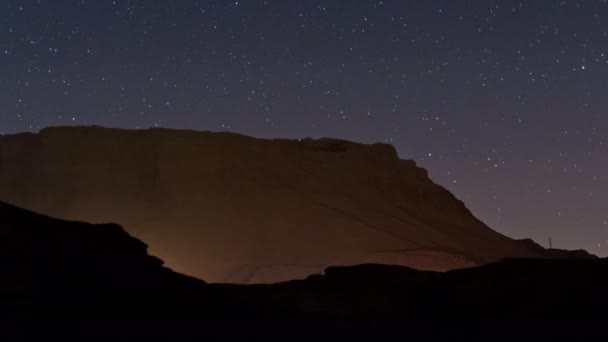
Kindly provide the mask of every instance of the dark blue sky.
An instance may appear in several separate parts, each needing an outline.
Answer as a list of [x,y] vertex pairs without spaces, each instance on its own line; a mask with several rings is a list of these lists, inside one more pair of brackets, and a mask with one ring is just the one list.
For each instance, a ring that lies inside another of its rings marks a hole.
[[135,128],[156,126],[237,132],[262,137],[314,137],[329,136],[364,142],[382,141],[394,144],[403,158],[413,158],[429,170],[433,179],[453,191],[480,218],[496,230],[513,237],[531,237],[546,245],[550,235],[557,248],[584,248],[601,255],[608,255],[608,4],[605,0],[563,1],[408,1],[404,0],[362,1],[195,1],[137,0],[27,1],[6,0],[0,6],[0,132],[6,134],[57,125],[99,125]]

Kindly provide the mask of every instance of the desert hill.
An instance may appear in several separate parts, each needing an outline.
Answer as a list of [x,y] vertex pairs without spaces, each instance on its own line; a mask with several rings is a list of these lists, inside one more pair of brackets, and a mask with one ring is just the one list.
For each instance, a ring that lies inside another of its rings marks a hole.
[[0,202],[0,299],[0,340],[7,341],[236,341],[249,340],[282,341],[338,340],[359,341],[407,340],[420,341],[592,341],[604,335],[604,313],[608,303],[608,263],[606,259],[512,259],[473,268],[440,273],[386,265],[364,265],[328,268],[323,274],[312,275],[304,280],[268,285],[243,285],[211,284],[176,273],[162,266],[162,261],[146,253],[146,244],[128,235],[119,225],[97,225],[53,219]]
[[257,139],[237,134],[158,129],[132,131],[97,127],[55,127],[32,133],[0,136],[0,199],[51,216],[96,223],[117,222],[129,232],[149,244],[151,254],[160,257],[174,270],[213,282],[258,283],[302,278],[331,266],[377,263],[408,266],[419,269],[441,271],[484,264],[507,257],[555,257],[555,251],[549,252],[528,242],[514,240],[497,233],[475,218],[462,202],[429,178],[426,171],[409,160],[401,160],[392,146],[383,144],[366,145],[333,139],[271,140]]

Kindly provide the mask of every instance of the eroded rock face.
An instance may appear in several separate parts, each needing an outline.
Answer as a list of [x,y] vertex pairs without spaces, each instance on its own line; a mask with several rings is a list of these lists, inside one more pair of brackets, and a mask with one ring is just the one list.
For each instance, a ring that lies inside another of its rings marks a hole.
[[506,257],[544,257],[545,252],[496,233],[474,217],[458,199],[428,178],[427,172],[412,161],[400,160],[392,146],[381,144],[365,145],[333,139],[265,140],[234,134],[156,129],[133,131],[95,127],[61,127],[42,130],[39,134],[22,134],[0,137],[0,199],[52,216],[97,223],[118,222],[130,233],[149,244],[151,253],[161,258],[174,270],[214,282],[273,282],[304,277],[335,265],[349,265],[373,262],[402,265],[429,270],[445,270],[476,265]]

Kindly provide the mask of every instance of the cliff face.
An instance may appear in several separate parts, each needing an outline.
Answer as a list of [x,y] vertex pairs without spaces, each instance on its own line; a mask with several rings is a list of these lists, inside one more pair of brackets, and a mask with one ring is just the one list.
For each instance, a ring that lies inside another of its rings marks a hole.
[[321,271],[329,265],[350,265],[370,262],[401,265],[430,270],[443,270],[476,265],[508,257],[545,257],[545,251],[498,234],[478,220],[450,193],[430,180],[426,172],[412,161],[400,160],[392,147],[384,144],[366,145],[331,139],[265,140],[234,134],[157,129],[133,131],[92,127],[60,127],[46,129],[37,134],[22,134],[0,137],[0,199],[41,213],[73,220],[120,223],[128,232],[149,244],[151,253],[163,259],[172,269],[214,282],[272,282],[303,277]]

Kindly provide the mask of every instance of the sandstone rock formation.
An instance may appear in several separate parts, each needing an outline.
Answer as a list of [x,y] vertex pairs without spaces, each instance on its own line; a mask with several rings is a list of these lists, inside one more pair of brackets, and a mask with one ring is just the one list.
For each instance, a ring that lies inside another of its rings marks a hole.
[[213,282],[259,283],[301,278],[331,266],[377,263],[403,265],[426,270],[446,270],[483,264],[506,257],[546,257],[554,255],[524,242],[514,240],[497,233],[475,218],[462,202],[429,178],[426,171],[409,160],[401,160],[392,146],[382,144],[366,145],[333,139],[263,140],[236,134],[156,129],[134,131],[96,127],[59,127],[44,129],[38,134],[27,133],[0,137],[0,200],[56,217],[97,223],[114,222],[121,224],[128,232],[149,244],[151,253],[163,259],[172,269]]

